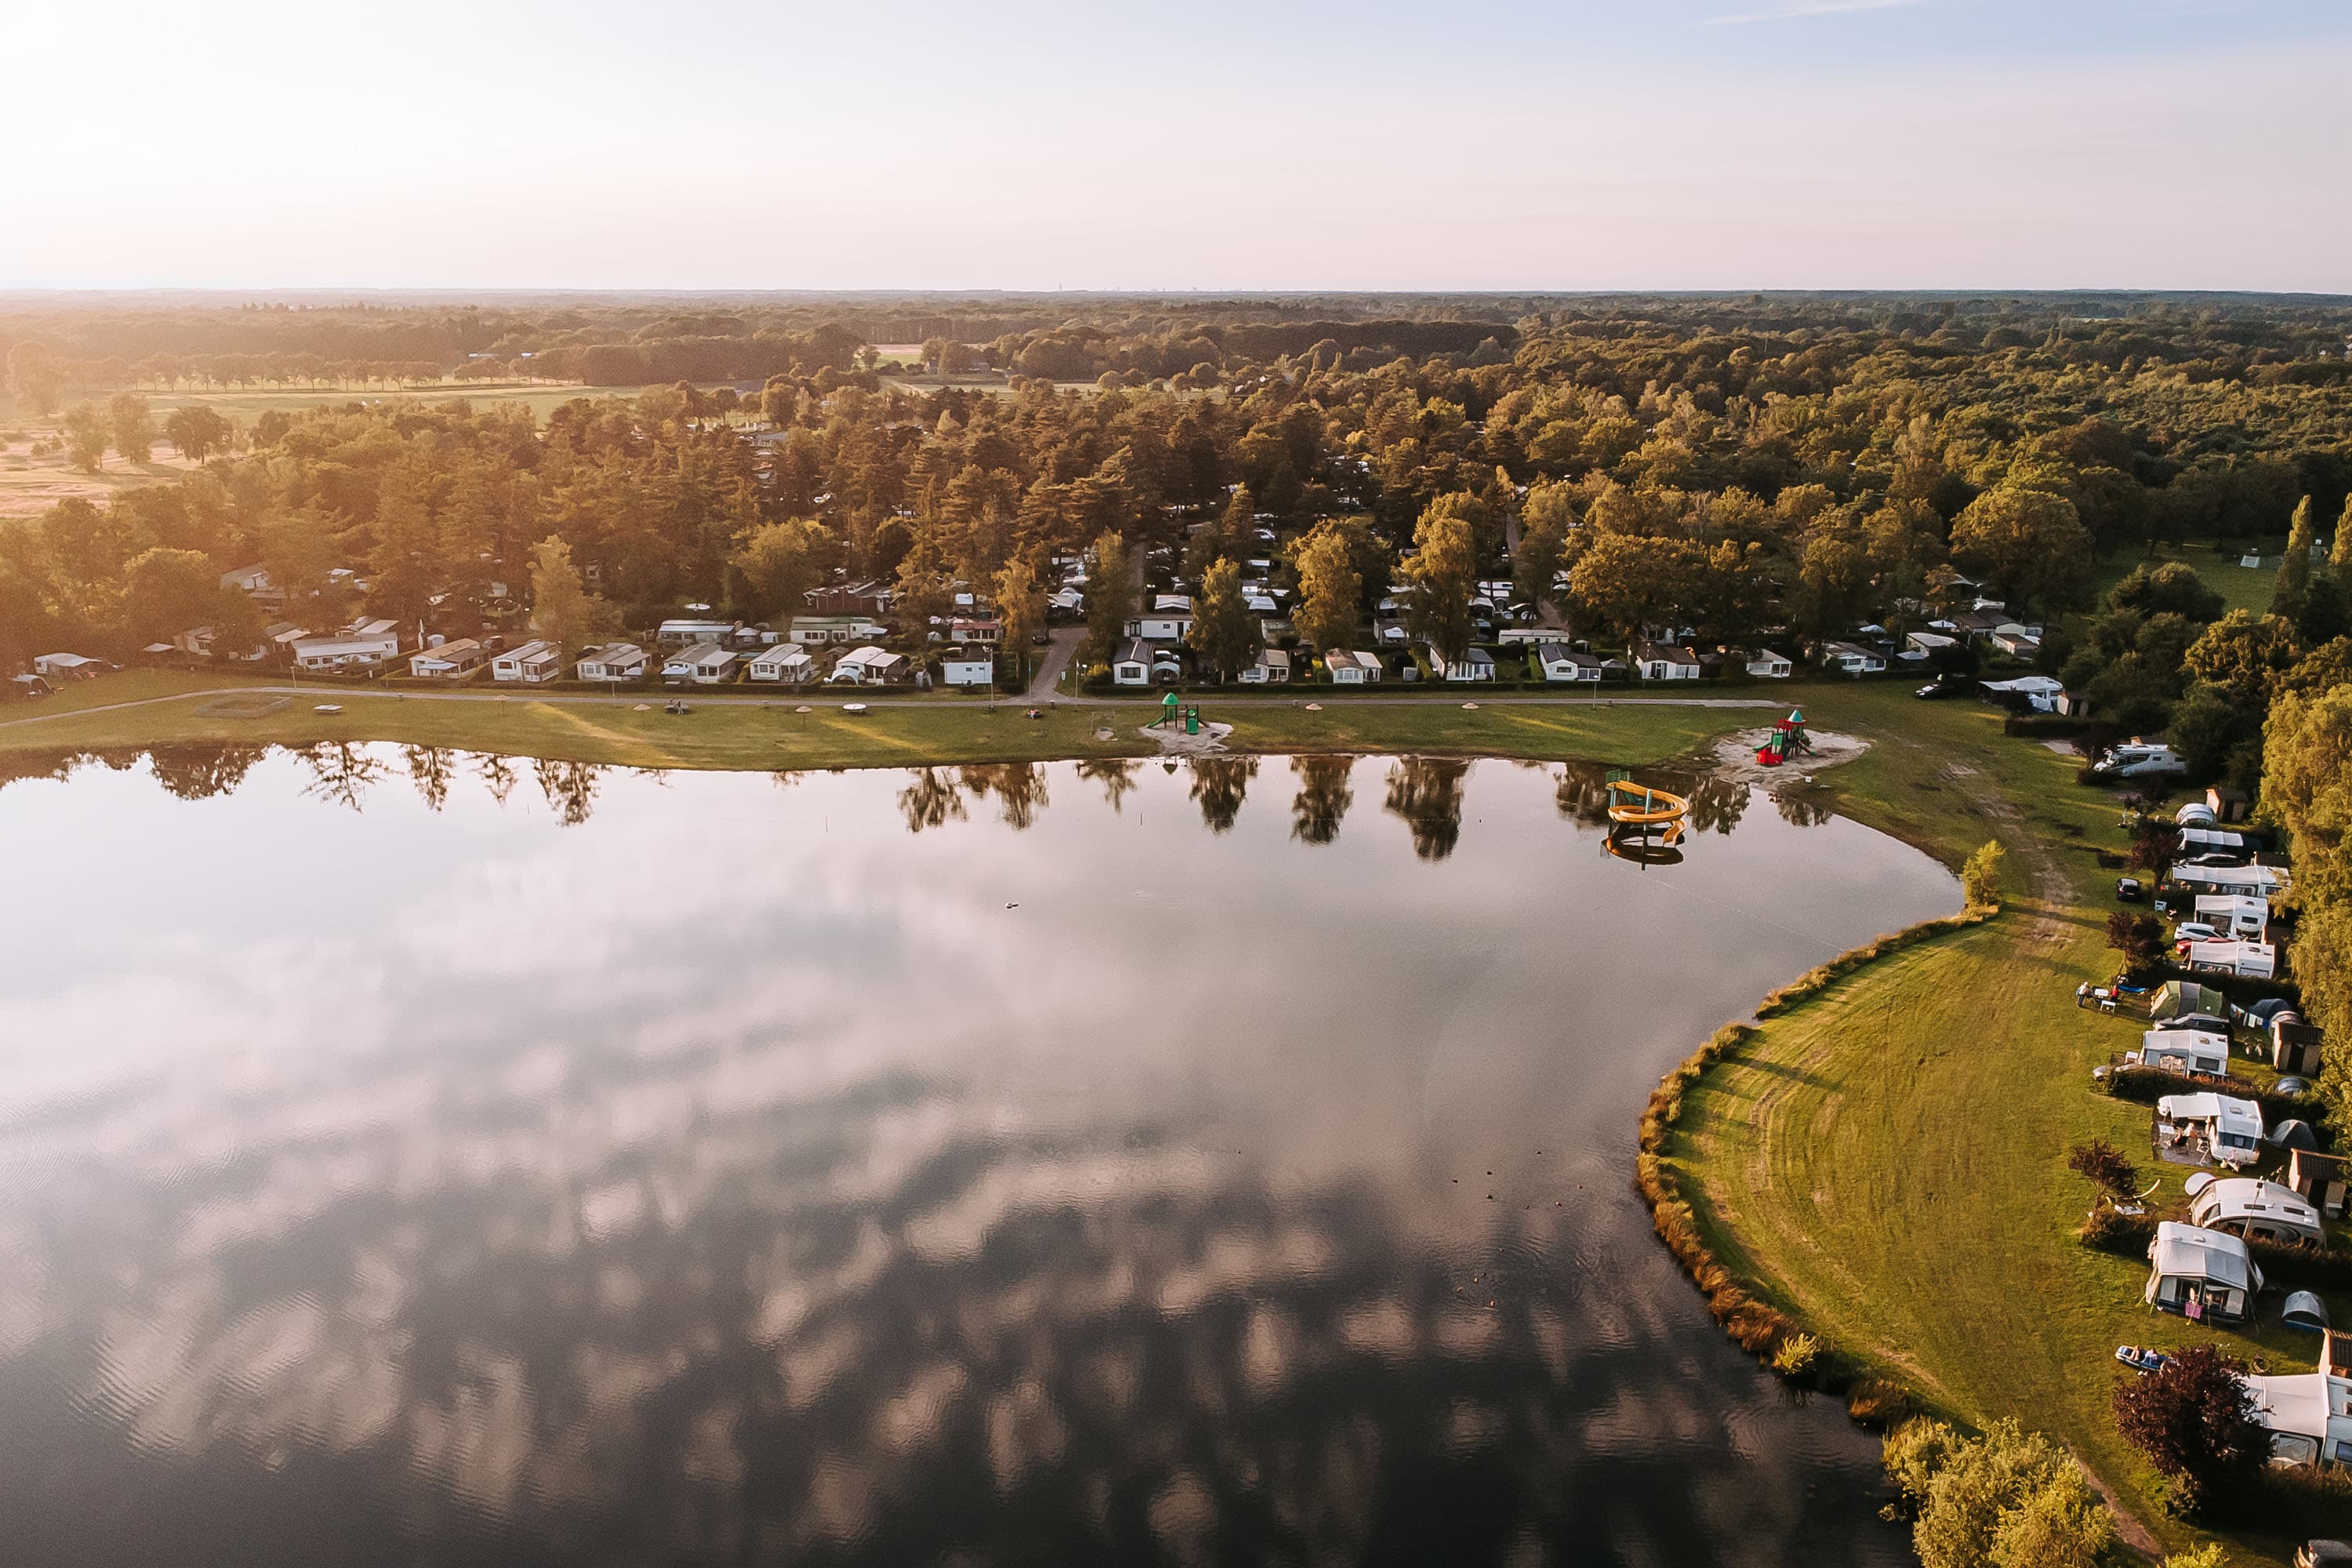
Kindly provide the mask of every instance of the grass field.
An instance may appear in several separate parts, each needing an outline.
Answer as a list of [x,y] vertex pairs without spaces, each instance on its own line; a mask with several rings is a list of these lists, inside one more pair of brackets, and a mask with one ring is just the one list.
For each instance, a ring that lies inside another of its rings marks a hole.
[[[919,706],[877,700],[864,716],[841,713],[838,696],[811,700],[807,715],[791,695],[767,701],[696,700],[694,712],[673,717],[652,693],[647,706],[531,700],[460,701],[322,687],[307,689],[280,712],[252,718],[205,713],[205,700],[183,694],[240,684],[211,674],[126,671],[71,685],[42,702],[0,710],[0,754],[200,742],[254,744],[381,740],[637,766],[765,769],[1033,760],[1154,753],[1157,745],[1138,732],[1159,714],[1156,702],[1064,706],[1033,721],[1018,702]],[[1257,751],[1417,751],[1649,763],[1693,751],[1719,732],[1759,721],[1754,710],[1641,705],[1484,706],[1473,714],[1454,706],[1363,700],[1328,705],[1321,713],[1275,701],[1220,705],[1208,700],[1208,717],[1234,723],[1232,747]],[[319,702],[341,704],[341,714],[316,714]],[[148,705],[93,711],[126,701]]]
[[[2069,1149],[2092,1137],[2108,1138],[2177,1198],[2185,1167],[2158,1166],[2147,1153],[2147,1110],[2095,1092],[2088,1069],[2137,1040],[2132,1025],[2075,1008],[2074,985],[2113,972],[2103,928],[2112,898],[2092,851],[2123,847],[2113,799],[2073,782],[2073,762],[2034,742],[2000,737],[1996,716],[1971,705],[1909,703],[1883,687],[1824,695],[1807,708],[1818,725],[1869,733],[1878,746],[1823,783],[1840,810],[1919,843],[1950,862],[1990,836],[2011,847],[2011,900],[1996,921],[1897,952],[1762,1026],[1756,1043],[1691,1093],[1668,1156],[1719,1258],[1830,1342],[1923,1390],[1943,1412],[1976,1424],[2007,1414],[2063,1438],[2169,1549],[2196,1538],[2157,1507],[2157,1477],[2117,1436],[2108,1408],[2115,1345],[2218,1340],[2235,1353],[2265,1355],[2273,1370],[2307,1370],[2314,1342],[2271,1329],[2254,1341],[2147,1312],[2139,1303],[2146,1265],[2083,1248],[2073,1235],[2089,1204],[2088,1185],[2064,1168]],[[2230,1540],[2235,1563],[2282,1562],[2292,1542],[2250,1536]]]
[[2228,609],[2244,609],[2258,616],[2267,612],[2271,604],[2275,575],[2275,559],[2284,544],[2283,537],[2260,542],[2271,565],[2256,569],[2242,567],[2236,554],[2224,555],[2210,545],[2164,546],[2148,554],[2125,553],[2100,563],[2095,579],[2095,593],[2100,599],[2132,569],[2143,563],[2152,566],[2173,561],[2184,563],[2196,571],[2200,579],[2221,595]]

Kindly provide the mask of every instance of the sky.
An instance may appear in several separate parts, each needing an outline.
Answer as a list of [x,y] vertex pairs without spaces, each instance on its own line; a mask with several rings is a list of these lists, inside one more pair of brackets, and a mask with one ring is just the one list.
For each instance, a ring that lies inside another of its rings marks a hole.
[[14,14],[0,115],[0,289],[919,289],[1167,290],[2149,288],[2352,291],[2352,5],[2334,0],[1467,0],[1444,5],[1226,0],[850,5],[423,0],[371,7],[231,0],[197,9],[131,0],[105,16],[59,5]]

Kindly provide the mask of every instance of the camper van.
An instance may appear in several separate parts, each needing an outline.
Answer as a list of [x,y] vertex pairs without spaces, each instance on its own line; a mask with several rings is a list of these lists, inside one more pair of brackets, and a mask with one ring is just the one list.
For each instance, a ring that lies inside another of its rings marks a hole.
[[2166,744],[2133,742],[2116,745],[2094,765],[2094,772],[2105,776],[2123,778],[2184,774],[2188,770],[2188,763]]

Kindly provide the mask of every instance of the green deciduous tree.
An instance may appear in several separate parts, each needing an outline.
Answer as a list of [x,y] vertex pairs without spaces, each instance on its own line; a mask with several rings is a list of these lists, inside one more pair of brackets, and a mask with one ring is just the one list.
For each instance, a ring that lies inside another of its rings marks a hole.
[[1136,599],[1132,560],[1122,535],[1114,530],[1098,535],[1090,549],[1086,604],[1089,631],[1088,658],[1106,660],[1115,653],[1135,612]]
[[589,645],[602,640],[619,627],[619,616],[608,603],[586,590],[572,562],[570,545],[559,537],[549,536],[533,548],[531,628],[539,637],[557,647],[567,664]]
[[215,410],[204,405],[188,405],[173,410],[163,421],[163,435],[180,456],[199,463],[215,453],[226,452],[234,431],[227,420]]
[[2274,582],[2272,613],[2291,624],[2298,624],[2306,609],[2312,576],[2311,551],[2315,540],[2311,497],[2302,496],[2292,515],[2287,543]]
[[105,413],[93,404],[82,403],[67,411],[61,423],[61,432],[68,458],[74,466],[87,472],[95,473],[100,469],[112,433]]
[[132,637],[144,641],[167,641],[207,621],[218,603],[219,574],[205,556],[192,551],[156,547],[133,557],[124,568],[124,616]]
[[1949,542],[1956,563],[1992,586],[2012,611],[2055,613],[2081,603],[2088,584],[2092,542],[2070,500],[2044,490],[2002,486],[1971,500],[1954,523]]
[[64,384],[64,373],[52,352],[42,344],[29,341],[17,343],[9,351],[6,364],[9,389],[15,401],[44,419],[56,411]]
[[1292,551],[1292,563],[1298,581],[1298,602],[1293,616],[1294,624],[1304,642],[1318,651],[1351,647],[1356,641],[1360,612],[1361,584],[1349,541],[1339,524],[1328,521],[1318,525]]
[[757,526],[744,535],[729,560],[746,583],[759,614],[772,621],[780,616],[783,624],[776,629],[789,636],[793,616],[803,609],[806,593],[823,582],[833,537],[822,523],[812,518],[794,518]]
[[151,459],[157,434],[150,405],[143,396],[125,391],[111,397],[107,407],[113,446],[126,462],[143,463]]
[[1552,601],[1558,595],[1557,579],[1566,559],[1569,534],[1576,521],[1572,488],[1564,483],[1540,481],[1530,488],[1521,509],[1519,546],[1513,563],[1513,581],[1516,595],[1528,605]]
[[1241,585],[1241,567],[1229,558],[1215,563],[1204,576],[1187,642],[1222,680],[1230,679],[1252,665],[1262,644],[1256,619],[1245,605]]
[[2241,1379],[2243,1365],[2208,1344],[2196,1344],[2174,1352],[2170,1363],[2152,1373],[2118,1380],[2112,1402],[2119,1430],[2180,1491],[2180,1500],[2191,1512],[2234,1500],[2251,1489],[2270,1456],[2269,1432],[2255,1419],[2251,1393]]
[[1476,499],[1458,492],[1437,497],[1423,511],[1415,529],[1415,553],[1402,571],[1411,591],[1408,617],[1411,631],[1448,659],[1459,658],[1469,647],[1472,631],[1469,603],[1477,579],[1475,510]]
[[1963,868],[1964,897],[1969,907],[1979,909],[1994,907],[2000,903],[2006,860],[2006,851],[1997,840],[1989,840],[1969,856]]

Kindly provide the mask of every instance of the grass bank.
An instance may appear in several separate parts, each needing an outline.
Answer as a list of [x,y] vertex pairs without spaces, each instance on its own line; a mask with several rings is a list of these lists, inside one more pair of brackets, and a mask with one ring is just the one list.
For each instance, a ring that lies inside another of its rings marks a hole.
[[[2000,736],[1998,716],[1969,704],[1920,704],[1881,688],[1853,689],[1806,704],[1816,725],[1869,735],[1875,748],[1817,786],[1834,808],[1911,840],[1953,864],[1989,837],[2011,851],[2006,908],[1991,921],[1931,935],[1857,967],[1753,1028],[1682,1089],[1658,1158],[1705,1246],[1735,1286],[1832,1345],[1864,1375],[1899,1380],[1938,1413],[1973,1425],[2008,1415],[2063,1439],[2167,1550],[2200,1538],[2160,1511],[2157,1476],[2117,1435],[2109,1410],[2116,1344],[2220,1342],[2233,1353],[2262,1353],[2274,1371],[2309,1368],[2309,1337],[2221,1333],[2141,1308],[2145,1264],[2082,1247],[2074,1233],[2090,1201],[2086,1184],[2064,1167],[2073,1145],[2100,1136],[2126,1151],[2177,1199],[2185,1170],[2147,1157],[2147,1110],[2095,1091],[2089,1068],[2137,1040],[2134,1026],[2075,1008],[2074,985],[2113,971],[2103,927],[2112,897],[2095,851],[2124,847],[2114,797],[2074,784],[2074,763],[2038,742]],[[2228,1539],[2233,1563],[2284,1562],[2294,1543],[2252,1534]]]
[[[665,714],[658,694],[649,694],[645,712],[630,702],[530,699],[470,689],[467,699],[320,687],[307,689],[276,712],[242,717],[200,693],[237,684],[213,675],[129,670],[69,687],[41,703],[0,710],[0,753],[129,748],[164,743],[282,744],[382,741],[643,767],[763,769],[1003,762],[1155,754],[1158,746],[1138,731],[1159,715],[1157,702],[1062,705],[1032,721],[1021,701],[970,699],[923,704],[877,700],[864,715],[844,714],[838,689],[805,704],[791,694],[770,700],[695,698],[691,714]],[[1485,704],[1473,712],[1455,705],[1367,700],[1330,704],[1318,713],[1281,700],[1219,701],[1201,699],[1207,717],[1234,724],[1229,747],[1251,752],[1396,751],[1649,763],[1689,752],[1727,730],[1760,721],[1760,710],[1643,704]],[[341,714],[315,713],[320,702],[341,705]]]

